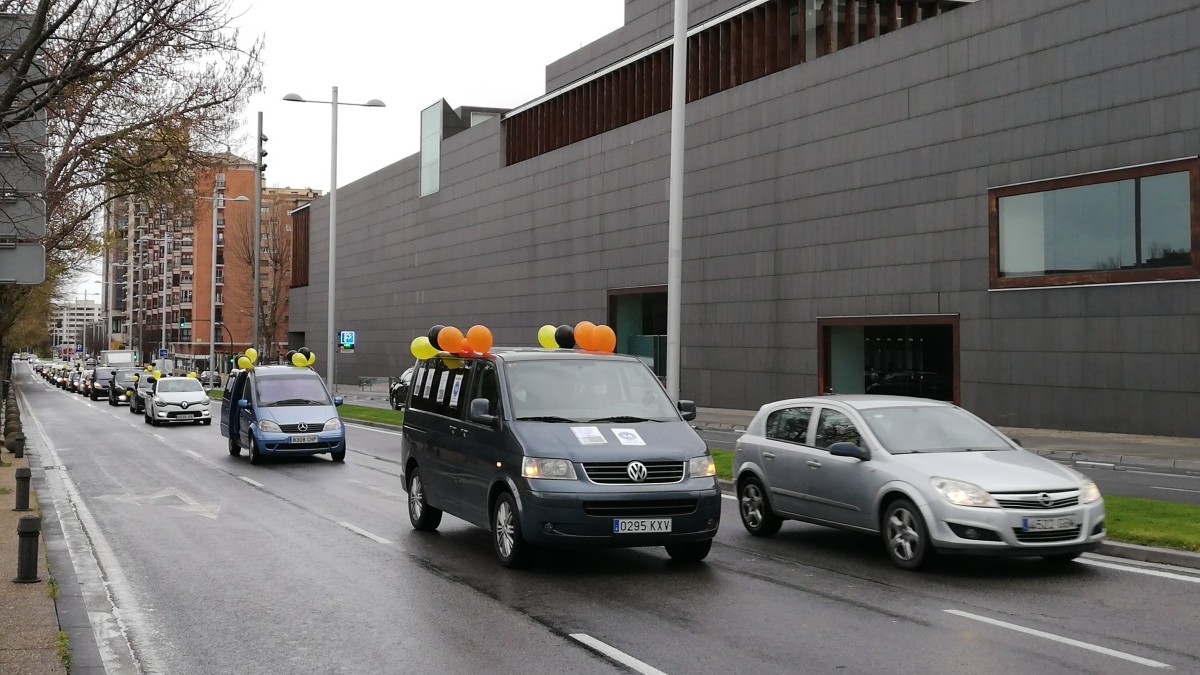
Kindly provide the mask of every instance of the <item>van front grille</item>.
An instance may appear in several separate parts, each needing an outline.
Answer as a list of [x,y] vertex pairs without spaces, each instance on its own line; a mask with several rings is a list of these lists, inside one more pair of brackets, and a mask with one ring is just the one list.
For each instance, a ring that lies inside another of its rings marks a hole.
[[643,461],[647,471],[644,481],[635,481],[630,477],[628,469],[629,462],[586,462],[582,465],[590,481],[600,484],[659,484],[680,482],[683,478],[684,468],[684,463],[676,461]]
[[674,500],[602,501],[583,502],[584,513],[590,516],[607,517],[654,517],[675,516],[691,514],[697,509],[697,499],[678,499]]

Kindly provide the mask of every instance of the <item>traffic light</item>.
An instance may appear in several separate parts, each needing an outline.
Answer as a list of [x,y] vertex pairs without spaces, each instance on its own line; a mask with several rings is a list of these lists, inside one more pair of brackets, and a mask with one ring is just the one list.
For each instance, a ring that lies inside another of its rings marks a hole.
[[257,156],[258,169],[261,176],[267,170],[267,165],[264,161],[264,159],[269,153],[263,148],[263,145],[269,138],[261,132],[261,117],[258,137]]
[[184,330],[187,326],[186,321],[181,320],[179,323],[179,328]]

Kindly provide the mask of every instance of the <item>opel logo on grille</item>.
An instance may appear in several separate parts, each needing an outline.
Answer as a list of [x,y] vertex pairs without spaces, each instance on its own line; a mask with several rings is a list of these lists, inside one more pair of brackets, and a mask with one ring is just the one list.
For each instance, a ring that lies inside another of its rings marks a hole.
[[301,423],[297,425],[297,430],[301,432],[303,432],[307,431],[309,427],[306,423]]
[[1042,492],[1037,498],[1040,504],[1044,507],[1048,508],[1053,504],[1053,500],[1048,493]]
[[632,461],[627,466],[627,474],[632,481],[638,483],[643,482],[647,476],[647,468],[641,461]]

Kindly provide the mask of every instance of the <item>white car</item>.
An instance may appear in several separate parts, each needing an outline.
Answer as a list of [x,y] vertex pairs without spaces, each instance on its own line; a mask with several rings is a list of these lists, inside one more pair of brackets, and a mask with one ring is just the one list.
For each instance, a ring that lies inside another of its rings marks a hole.
[[156,426],[163,423],[184,422],[211,424],[210,400],[200,381],[196,378],[182,377],[165,377],[155,382],[151,394],[147,398],[144,414],[144,422]]

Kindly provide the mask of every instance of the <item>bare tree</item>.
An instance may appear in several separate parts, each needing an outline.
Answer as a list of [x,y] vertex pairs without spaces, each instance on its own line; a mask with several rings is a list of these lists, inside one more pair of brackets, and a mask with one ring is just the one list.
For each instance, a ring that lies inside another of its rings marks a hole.
[[[261,343],[257,347],[266,357],[274,357],[278,349],[279,333],[286,325],[288,291],[291,275],[292,239],[290,211],[298,206],[294,199],[289,200],[280,196],[265,194],[261,225],[260,255],[261,310],[258,331]],[[241,209],[231,224],[227,220],[227,231],[231,226],[236,230],[234,239],[226,239],[226,245],[244,274],[238,276],[253,281],[254,241],[254,229],[253,214]],[[253,309],[251,302],[239,310],[247,317],[252,317]],[[252,297],[253,285],[247,291],[247,297]]]
[[[0,52],[0,145],[31,144],[33,139],[15,137],[31,120],[46,119],[47,139],[39,151],[45,156],[47,233],[42,241],[47,251],[47,285],[57,288],[92,261],[104,246],[102,216],[106,204],[133,195],[159,202],[174,201],[189,187],[196,168],[207,164],[233,140],[247,97],[261,86],[260,61],[261,39],[243,49],[237,31],[230,27],[228,0],[0,0],[0,14],[28,14],[25,28],[14,27],[0,37],[7,50]],[[30,286],[0,286],[0,345],[22,314],[36,308]]]

